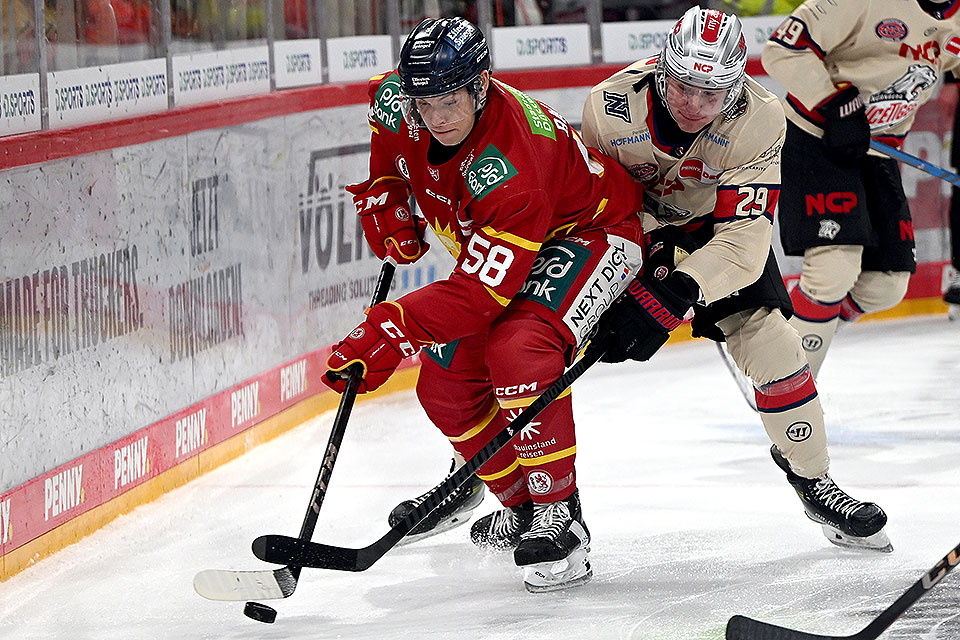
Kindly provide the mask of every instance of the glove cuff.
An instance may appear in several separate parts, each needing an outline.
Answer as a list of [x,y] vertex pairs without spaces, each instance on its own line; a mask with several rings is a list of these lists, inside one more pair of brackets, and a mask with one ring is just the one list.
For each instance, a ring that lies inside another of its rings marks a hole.
[[865,108],[864,102],[857,87],[848,82],[842,82],[837,85],[838,91],[817,105],[814,110],[827,119],[839,120],[848,117]]

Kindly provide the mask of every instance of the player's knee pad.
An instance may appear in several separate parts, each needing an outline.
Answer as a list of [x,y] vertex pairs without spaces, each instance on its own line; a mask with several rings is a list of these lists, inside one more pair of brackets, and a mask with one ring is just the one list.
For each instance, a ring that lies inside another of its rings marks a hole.
[[904,271],[864,271],[860,275],[852,289],[849,296],[862,313],[876,312],[891,308],[899,303],[905,297],[911,273]]
[[742,312],[724,319],[717,324],[724,332],[729,353],[741,370],[758,386],[786,378],[807,364],[798,334],[787,322],[778,309],[772,310],[766,307],[746,312]]
[[844,298],[856,282],[861,270],[861,259],[863,248],[857,245],[837,245],[810,248],[805,251],[799,286],[805,294],[816,301],[823,303],[835,303]]

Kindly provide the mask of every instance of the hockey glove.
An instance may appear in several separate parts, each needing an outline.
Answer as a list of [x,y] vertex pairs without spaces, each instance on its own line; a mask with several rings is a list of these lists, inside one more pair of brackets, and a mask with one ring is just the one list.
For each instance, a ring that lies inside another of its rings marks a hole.
[[367,242],[378,258],[384,259],[388,248],[393,244],[398,264],[408,264],[416,261],[430,247],[423,239],[427,223],[421,218],[415,218],[411,213],[408,201],[408,188],[405,181],[394,177],[386,177],[345,187],[352,195]]
[[416,354],[420,347],[416,340],[410,337],[404,324],[402,307],[392,302],[383,302],[367,310],[367,320],[362,323],[337,345],[327,361],[328,370],[322,379],[327,386],[339,393],[343,393],[349,373],[347,368],[356,363],[363,367],[363,379],[358,389],[359,394],[377,389],[391,376],[403,358]]
[[602,316],[600,322],[600,331],[609,330],[613,335],[612,344],[600,361],[611,363],[622,362],[627,359],[645,361],[652,357],[667,340],[671,331],[681,324],[682,320],[699,296],[699,287],[691,277],[681,272],[673,272],[662,281],[646,274],[635,279],[624,292]]
[[847,82],[837,84],[839,91],[816,107],[816,111],[825,118],[823,142],[828,157],[836,161],[847,164],[855,163],[865,155],[869,147],[870,139],[870,129],[864,104],[857,87]]

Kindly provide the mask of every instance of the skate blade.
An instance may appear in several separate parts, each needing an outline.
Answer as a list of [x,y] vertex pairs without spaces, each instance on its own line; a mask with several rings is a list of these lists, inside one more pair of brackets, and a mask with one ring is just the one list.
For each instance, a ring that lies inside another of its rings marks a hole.
[[872,535],[864,537],[850,536],[828,525],[822,525],[822,529],[825,536],[831,543],[839,547],[853,550],[886,553],[892,553],[893,547],[888,537],[883,529]]
[[459,513],[448,519],[441,522],[434,528],[424,532],[416,534],[408,534],[398,542],[396,546],[404,546],[440,534],[468,523],[472,516],[473,510]]
[[960,305],[952,304],[948,304],[948,317],[950,321],[960,321]]
[[573,551],[567,558],[559,561],[542,563],[524,566],[524,586],[529,593],[543,593],[567,589],[581,585],[589,581],[592,576],[592,568],[587,557],[588,550],[584,548]]

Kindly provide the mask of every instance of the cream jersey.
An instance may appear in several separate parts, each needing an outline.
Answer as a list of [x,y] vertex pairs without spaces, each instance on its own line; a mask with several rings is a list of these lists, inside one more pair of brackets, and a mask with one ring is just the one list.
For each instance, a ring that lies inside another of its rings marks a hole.
[[930,98],[942,73],[960,67],[960,13],[955,5],[941,21],[924,12],[915,0],[808,0],[784,20],[768,41],[762,53],[762,64],[769,74],[787,89],[787,118],[808,133],[821,137],[823,118],[815,109],[836,92],[838,83],[849,82],[857,87],[865,103],[872,136],[888,145],[899,146],[911,128],[917,109]]
[[770,250],[773,217],[780,190],[780,152],[785,132],[784,111],[776,97],[748,76],[739,100],[727,115],[721,115],[697,134],[689,146],[673,146],[662,138],[664,124],[655,120],[652,101],[660,99],[654,86],[655,59],[634,63],[593,88],[583,110],[583,141],[617,159],[645,187],[643,201],[645,231],[667,223],[691,230],[712,224],[713,237],[678,267],[696,280],[708,305],[758,280]]

